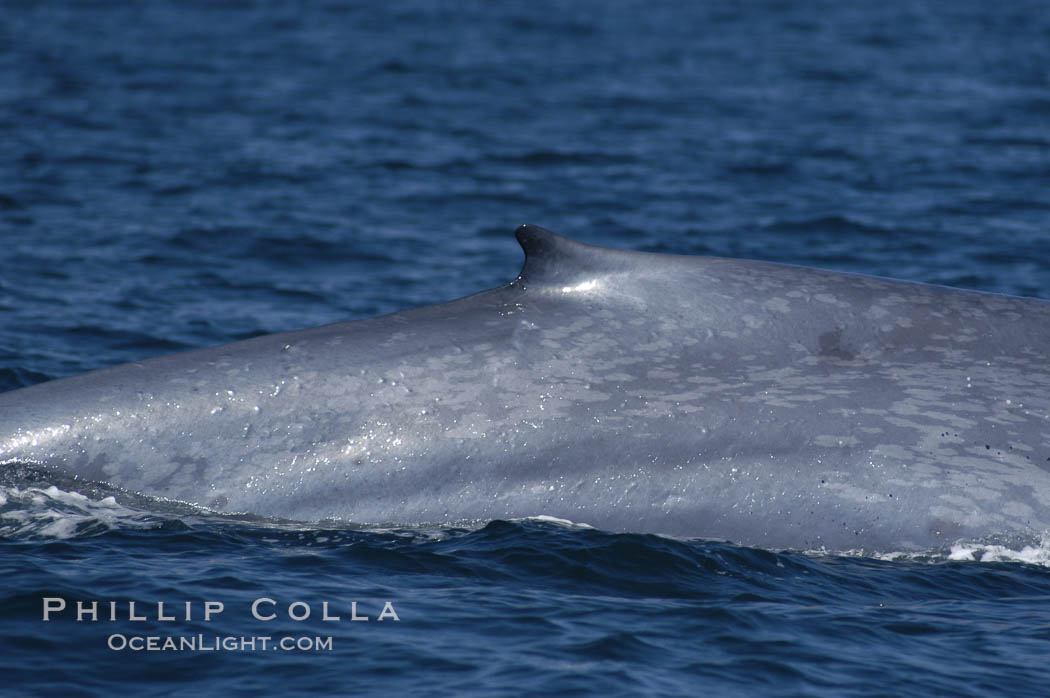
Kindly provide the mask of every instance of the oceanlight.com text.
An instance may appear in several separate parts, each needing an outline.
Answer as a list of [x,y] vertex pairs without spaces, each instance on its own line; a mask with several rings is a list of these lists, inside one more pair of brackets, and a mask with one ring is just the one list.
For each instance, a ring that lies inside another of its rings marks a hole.
[[116,633],[107,637],[107,645],[110,650],[140,652],[170,651],[201,652],[275,651],[292,652],[317,652],[332,651],[334,639],[330,636],[288,636],[277,638],[270,636],[224,636],[197,634],[193,635],[175,635],[159,636],[127,635]]

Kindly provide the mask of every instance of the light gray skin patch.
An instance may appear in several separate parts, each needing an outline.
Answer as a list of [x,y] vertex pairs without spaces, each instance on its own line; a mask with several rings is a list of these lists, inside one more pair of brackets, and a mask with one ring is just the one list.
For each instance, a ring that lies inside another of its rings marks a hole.
[[130,491],[238,512],[306,520],[336,517],[359,523],[436,523],[547,515],[613,530],[717,538],[767,547],[888,550],[929,549],[960,539],[994,535],[1036,539],[1050,527],[1050,302],[760,262],[615,251],[581,244],[531,225],[516,231],[527,258],[520,276],[506,286],[448,303],[371,319],[270,336],[116,367],[0,394],[0,461],[39,463],[61,476],[106,482]]

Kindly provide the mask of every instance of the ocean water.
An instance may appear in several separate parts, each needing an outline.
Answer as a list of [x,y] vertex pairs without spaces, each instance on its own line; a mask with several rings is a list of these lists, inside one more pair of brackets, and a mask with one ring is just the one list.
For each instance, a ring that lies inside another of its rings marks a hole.
[[[1042,2],[718,3],[587,1],[564,3],[22,2],[2,0],[0,21],[0,390],[128,361],[280,331],[375,315],[466,295],[514,279],[523,258],[511,231],[529,221],[589,243],[639,250],[758,258],[1050,299],[1050,16]],[[213,514],[88,488],[78,493],[3,472],[0,492],[0,695],[324,695],[1045,695],[1050,651],[1050,544],[1017,550],[962,544],[906,556],[752,549],[721,542],[611,533],[545,518],[489,522],[476,528],[354,529],[341,522],[279,522]],[[196,646],[164,650],[165,638]]]

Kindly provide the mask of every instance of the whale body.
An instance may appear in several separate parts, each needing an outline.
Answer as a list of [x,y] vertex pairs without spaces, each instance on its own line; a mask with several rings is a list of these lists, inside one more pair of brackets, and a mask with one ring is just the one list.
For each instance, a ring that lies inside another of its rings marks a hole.
[[225,511],[309,521],[332,518],[363,524],[440,524],[547,515],[612,530],[725,539],[741,544],[793,549],[931,549],[962,539],[1038,540],[1050,527],[1050,302],[764,262],[619,251],[581,244],[532,225],[516,232],[527,258],[519,277],[505,286],[446,303],[369,319],[274,335],[104,369],[0,394],[0,461],[9,473],[23,463],[65,481],[106,483],[123,491]]

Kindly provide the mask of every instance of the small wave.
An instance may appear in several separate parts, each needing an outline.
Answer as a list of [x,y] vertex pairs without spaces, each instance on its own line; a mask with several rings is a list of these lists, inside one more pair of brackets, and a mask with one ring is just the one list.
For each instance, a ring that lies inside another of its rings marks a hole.
[[799,218],[780,218],[764,221],[759,225],[762,230],[780,233],[807,233],[816,232],[840,235],[855,235],[877,237],[888,237],[904,235],[911,233],[876,219],[856,217],[849,215],[824,215]]
[[119,528],[148,529],[158,526],[157,517],[124,507],[112,495],[94,499],[79,493],[66,491],[53,485],[45,488],[8,486],[0,487],[0,539],[65,539],[90,536]]
[[546,515],[538,515],[517,519],[512,519],[511,522],[526,522],[530,521],[554,525],[568,529],[585,530],[592,530],[595,528],[589,524],[583,523]]
[[1038,542],[1015,541],[1011,542],[981,541],[969,541],[963,540],[939,549],[916,551],[903,551],[875,552],[859,549],[845,551],[807,550],[804,554],[815,557],[841,557],[868,558],[890,562],[912,562],[936,564],[947,562],[1016,562],[1050,567],[1050,532],[1043,534]]
[[1019,562],[1050,567],[1050,538],[1045,534],[1037,545],[1027,545],[1016,549],[1007,545],[971,543],[959,543],[951,547],[948,559],[955,561],[1004,562]]
[[24,387],[52,379],[55,377],[44,373],[27,368],[15,366],[11,368],[6,368],[0,369],[0,391],[11,390]]
[[522,152],[489,156],[493,162],[517,165],[529,165],[533,166],[556,165],[562,166],[573,165],[607,165],[632,164],[636,162],[636,158],[632,155],[598,150],[568,150],[546,149],[535,149]]

